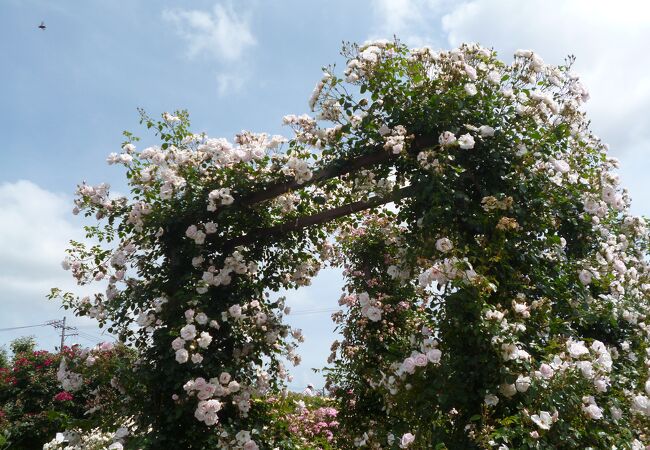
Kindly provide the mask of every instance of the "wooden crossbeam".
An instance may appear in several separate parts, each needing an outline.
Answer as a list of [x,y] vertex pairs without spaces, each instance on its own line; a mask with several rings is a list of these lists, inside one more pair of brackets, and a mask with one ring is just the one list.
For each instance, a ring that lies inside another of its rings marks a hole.
[[[358,157],[347,159],[342,159],[334,161],[327,166],[315,172],[311,179],[302,183],[298,183],[294,180],[272,184],[234,201],[233,206],[250,206],[271,199],[288,192],[301,189],[316,183],[351,173],[379,164],[385,163],[396,160],[400,156],[391,153],[380,146],[371,152]],[[415,154],[425,148],[436,144],[436,140],[428,136],[416,136],[408,147],[409,153]]]
[[226,242],[223,248],[230,249],[242,245],[264,240],[269,237],[295,231],[315,225],[326,223],[347,215],[373,208],[408,197],[413,190],[407,187],[393,191],[389,196],[383,197],[376,197],[363,201],[359,201],[333,208],[311,215],[302,217],[269,227],[263,228],[253,229],[247,234],[232,239]]

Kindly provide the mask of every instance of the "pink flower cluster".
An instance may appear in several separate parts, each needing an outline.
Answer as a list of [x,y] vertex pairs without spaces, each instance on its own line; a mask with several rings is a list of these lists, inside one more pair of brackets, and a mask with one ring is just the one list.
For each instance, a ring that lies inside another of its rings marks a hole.
[[294,434],[303,436],[308,438],[312,438],[320,436],[324,437],[329,442],[333,441],[334,432],[340,424],[336,419],[338,412],[334,407],[321,407],[315,410],[310,410],[302,405],[299,405],[299,414],[293,414],[288,417],[289,424],[289,431]]
[[54,400],[60,402],[69,401],[73,400],[73,395],[70,393],[66,391],[62,391],[60,392],[54,396]]

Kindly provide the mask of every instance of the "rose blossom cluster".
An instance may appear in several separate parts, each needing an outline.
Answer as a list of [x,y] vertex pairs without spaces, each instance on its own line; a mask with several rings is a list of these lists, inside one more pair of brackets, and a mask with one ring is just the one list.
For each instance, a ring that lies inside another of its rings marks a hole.
[[[409,416],[408,398],[437,380],[443,388],[450,378],[443,360],[459,356],[449,349],[459,345],[448,331],[461,324],[491,351],[502,371],[487,381],[482,397],[489,424],[498,424],[504,403],[529,429],[525,438],[546,439],[554,423],[565,420],[558,390],[562,380],[577,380],[577,412],[596,426],[610,426],[603,434],[616,431],[610,419],[635,427],[629,436],[644,440],[642,428],[628,418],[645,418],[650,410],[648,374],[632,375],[648,368],[647,348],[650,284],[645,221],[629,215],[629,196],[619,185],[615,161],[606,157],[607,148],[590,131],[582,106],[589,95],[569,66],[549,66],[534,51],[518,50],[510,66],[498,61],[493,51],[470,43],[449,51],[411,49],[385,40],[347,48],[346,81],[373,93],[353,101],[338,78],[326,73],[308,101],[316,116],[286,115],[283,122],[295,131],[286,154],[276,151],[285,139],[243,131],[233,143],[187,132],[183,116],[163,115],[164,123],[150,123],[169,137],[163,145],[138,152],[131,141],[108,161],[126,166],[134,189],[133,199],[111,199],[107,185],[80,185],[74,211],[109,219],[119,229],[113,250],[74,248],[66,262],[80,282],[108,280],[107,291],[91,300],[68,300],[83,316],[119,320],[124,330],[134,323],[160,340],[138,342],[145,351],[149,345],[171,345],[187,386],[185,395],[198,398],[195,416],[203,425],[218,426],[225,447],[255,449],[255,429],[244,422],[255,395],[262,395],[288,374],[274,358],[280,352],[294,362],[299,360],[274,301],[262,296],[265,290],[307,285],[322,263],[312,255],[323,247],[324,235],[339,232],[341,251],[328,259],[345,267],[348,293],[341,301],[350,308],[335,315],[344,337],[334,350],[334,360],[351,409],[366,388],[396,423],[377,424],[374,417],[361,417],[354,425],[355,445],[384,445],[388,432],[401,448],[420,444],[418,435],[393,431],[411,429],[398,421]],[[394,187],[411,187],[411,198],[380,211],[384,221],[374,231],[352,219],[320,228],[318,233],[284,232],[287,213],[318,214],[363,199],[381,199]],[[323,181],[322,174],[371,155],[368,149],[380,149],[389,162]],[[482,420],[466,428],[473,446],[494,442],[493,427]],[[218,415],[232,401],[239,410],[235,431],[223,429]],[[605,337],[582,336],[591,324],[608,324],[616,331]],[[226,365],[239,381],[234,392],[218,375]],[[262,229],[271,233],[233,250],[228,243],[256,235]],[[418,412],[424,417],[455,416],[434,406]],[[269,187],[280,190],[282,197],[254,202]],[[425,103],[441,110],[402,114]],[[521,432],[505,426],[497,432],[514,440]],[[528,410],[531,392],[548,401]],[[428,142],[417,153],[410,148],[421,137]],[[399,70],[399,83],[390,84],[389,70]],[[206,351],[227,344],[228,355]],[[189,243],[189,249],[171,246],[177,238]],[[77,382],[63,369],[62,379],[72,386]],[[417,334],[424,327],[434,328],[423,339]],[[320,120],[332,121],[332,127],[320,127]],[[441,429],[458,419],[436,423]],[[415,136],[414,130],[427,130],[426,136]],[[416,371],[433,364],[436,370]],[[155,305],[154,298],[171,299]]]
[[[429,286],[434,282],[441,286],[445,285],[451,281],[456,280],[460,280],[465,283],[471,283],[475,281],[478,276],[472,266],[466,258],[462,259],[454,256],[436,263],[430,268],[419,275],[418,281],[421,287],[425,287]],[[450,246],[446,251],[452,250]],[[448,247],[445,243],[444,248]]]
[[303,401],[297,402],[296,412],[286,416],[289,426],[289,431],[294,435],[309,439],[320,436],[324,437],[328,442],[332,441],[340,423],[336,419],[338,412],[334,407],[321,407],[312,410],[306,407]]

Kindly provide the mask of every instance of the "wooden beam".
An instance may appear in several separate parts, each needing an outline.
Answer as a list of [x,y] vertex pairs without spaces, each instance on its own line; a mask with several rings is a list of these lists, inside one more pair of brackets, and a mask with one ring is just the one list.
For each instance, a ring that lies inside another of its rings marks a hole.
[[[235,200],[232,206],[250,206],[271,199],[288,192],[301,189],[321,181],[337,177],[358,171],[375,165],[397,160],[399,156],[392,153],[379,146],[371,152],[355,158],[347,159],[341,159],[334,161],[328,165],[314,173],[311,179],[300,184],[293,180],[272,184]],[[424,148],[429,147],[436,144],[435,138],[416,136],[408,147],[409,153],[415,154]]]
[[376,207],[407,197],[413,190],[407,187],[396,190],[387,197],[374,197],[365,201],[358,201],[327,210],[308,216],[303,216],[280,224],[265,228],[252,229],[249,233],[232,239],[226,242],[224,246],[225,249],[233,249],[238,246],[247,244],[263,240],[269,237],[295,231],[315,225],[326,223],[337,219],[341,217]]

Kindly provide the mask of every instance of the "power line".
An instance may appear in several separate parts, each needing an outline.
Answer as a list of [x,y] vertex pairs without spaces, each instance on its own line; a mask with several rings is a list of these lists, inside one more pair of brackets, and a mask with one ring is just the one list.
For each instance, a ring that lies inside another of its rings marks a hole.
[[61,329],[61,341],[59,351],[63,352],[64,343],[65,345],[65,338],[68,337],[78,335],[78,333],[67,333],[68,330],[77,331],[77,327],[66,326],[66,317],[64,316],[63,320],[59,321],[51,321],[47,323],[57,329]]
[[[105,339],[101,336],[90,333],[84,332],[80,332],[80,334],[84,335],[88,338],[90,338],[96,341],[101,342],[105,342]],[[115,337],[108,335],[113,339],[115,339]]]
[[79,333],[78,336],[88,341],[95,343],[101,343],[102,341],[94,337],[85,335],[86,334]]
[[10,331],[14,330],[30,328],[47,326],[51,324],[49,323],[43,323],[41,324],[31,325],[15,327],[3,328],[0,329],[0,331]]
[[[53,320],[40,324],[28,325],[16,327],[0,328],[0,331],[8,331],[31,328],[52,326],[53,328],[61,330],[61,345],[59,350],[61,350],[65,343],[65,338],[73,336],[78,336],[90,342],[97,344],[105,342],[104,333],[100,336],[87,332],[78,330],[78,327],[70,326],[66,325],[66,317],[61,320]],[[116,341],[118,341],[116,337],[109,333],[105,335]],[[75,331],[72,333],[68,331]]]

